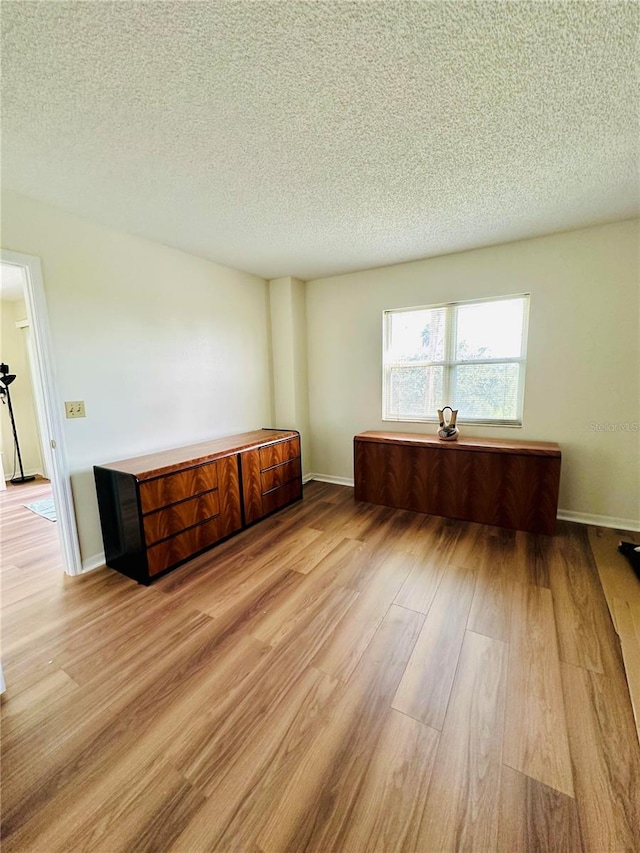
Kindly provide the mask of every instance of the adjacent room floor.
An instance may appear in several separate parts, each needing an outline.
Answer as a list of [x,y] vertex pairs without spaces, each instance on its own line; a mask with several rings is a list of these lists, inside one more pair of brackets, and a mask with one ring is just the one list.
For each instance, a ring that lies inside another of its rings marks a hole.
[[[55,524],[24,509],[28,487],[2,493],[2,657],[8,689],[2,703],[2,791],[4,851],[235,851],[239,853],[399,851],[622,851],[640,849],[640,752],[618,640],[599,580],[585,527],[562,522],[554,539],[355,503],[352,489],[311,482],[303,500],[145,588],[106,568],[74,579],[62,575]],[[40,484],[27,500],[43,496]]]

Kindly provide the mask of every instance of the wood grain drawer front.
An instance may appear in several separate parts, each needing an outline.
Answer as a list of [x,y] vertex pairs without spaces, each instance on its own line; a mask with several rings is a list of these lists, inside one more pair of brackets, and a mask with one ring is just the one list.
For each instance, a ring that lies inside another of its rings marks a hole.
[[150,546],[159,541],[182,531],[205,520],[215,517],[219,514],[219,492],[215,490],[181,502],[170,507],[158,510],[144,517],[143,521],[146,545]]
[[177,502],[201,493],[209,491],[218,487],[217,462],[212,462],[145,482],[140,484],[140,497],[142,512],[146,513]]
[[300,443],[299,436],[291,439],[260,448],[260,465],[261,471],[300,456]]
[[263,513],[267,514],[287,504],[300,497],[302,488],[300,480],[289,483],[262,496]]
[[218,490],[220,519],[221,526],[220,530],[222,538],[228,536],[242,528],[241,493],[239,475],[239,457],[235,455],[218,459],[218,474],[219,486]]
[[262,493],[265,493],[292,481],[300,478],[301,472],[301,466],[300,457],[261,472]]
[[186,559],[213,544],[221,538],[219,518],[215,518],[181,533],[165,541],[151,547],[147,550],[148,566],[148,572],[151,577]]
[[258,448],[241,453],[241,462],[245,523],[251,524],[261,518],[263,514],[260,465],[260,452]]

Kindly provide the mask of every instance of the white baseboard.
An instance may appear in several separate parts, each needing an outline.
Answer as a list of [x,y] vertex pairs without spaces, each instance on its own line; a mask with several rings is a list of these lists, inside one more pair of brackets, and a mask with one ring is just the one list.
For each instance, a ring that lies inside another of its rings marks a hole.
[[347,478],[315,473],[313,474],[307,475],[305,482],[312,480],[338,485],[354,487],[354,482],[353,478]]
[[565,510],[558,510],[557,518],[560,520],[570,521],[582,524],[598,526],[636,532],[640,532],[640,522],[636,520],[611,517],[607,516],[576,512]]
[[[581,513],[564,510],[558,510],[557,519],[584,524],[637,532],[640,532],[640,521],[585,513]],[[315,473],[303,476],[303,482],[306,483],[312,480],[338,485],[353,487],[354,483],[353,479]],[[82,561],[82,574],[86,573],[105,566],[105,555],[103,551]]]
[[317,477],[313,474],[304,474],[302,478],[302,481],[304,485]]
[[105,566],[105,555],[103,551],[90,557],[82,561],[82,572],[83,574]]
[[[640,532],[640,521],[586,513],[575,512],[567,510],[559,509],[556,517],[560,520],[570,521],[582,524],[606,527],[634,532]],[[318,473],[307,475],[305,482],[312,480],[333,484],[354,487],[354,480],[351,478],[340,477]]]
[[[24,469],[24,475],[27,476],[45,477],[41,469]],[[11,482],[11,475],[6,471],[4,471],[5,479],[6,484]],[[16,472],[16,476],[19,477],[20,473],[19,467]]]

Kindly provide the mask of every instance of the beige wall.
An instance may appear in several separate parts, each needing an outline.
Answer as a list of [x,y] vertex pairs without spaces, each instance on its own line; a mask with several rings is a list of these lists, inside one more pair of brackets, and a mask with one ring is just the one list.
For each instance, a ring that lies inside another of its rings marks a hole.
[[271,344],[273,364],[274,398],[275,422],[279,427],[297,429],[301,434],[303,474],[311,471],[309,463],[310,458],[306,326],[305,283],[289,276],[269,281],[271,336]]
[[[26,319],[26,307],[23,301],[1,300],[0,305],[1,331],[0,344],[0,359],[9,365],[10,372],[16,375],[16,380],[11,384],[10,389],[23,466],[25,474],[42,474],[43,470],[38,431],[27,352],[26,336],[30,331],[26,328],[16,328],[17,321]],[[2,405],[0,413],[0,431],[5,479],[10,479],[14,471],[14,442],[7,405]],[[15,474],[19,476],[19,466],[16,458]]]
[[312,470],[321,475],[352,479],[352,437],[366,429],[431,432],[434,425],[386,423],[381,420],[381,313],[387,309],[531,291],[528,355],[523,428],[517,429],[462,426],[464,435],[559,441],[563,455],[560,508],[574,515],[600,516],[639,523],[640,517],[640,433],[599,425],[636,424],[640,421],[639,388],[639,224],[636,220],[410,263],[312,281],[307,284],[307,310]]
[[352,476],[352,437],[364,429],[431,431],[433,426],[381,422],[381,316],[383,309],[530,291],[532,295],[523,429],[463,427],[464,434],[559,441],[564,455],[560,507],[575,517],[639,521],[640,433],[605,426],[639,422],[639,223],[628,222],[304,283],[288,277],[271,282],[147,241],[101,227],[12,193],[3,195],[2,248],[39,256],[42,261],[60,400],[85,399],[88,418],[64,422],[82,554],[86,563],[93,563],[102,550],[92,470],[94,464],[262,426],[292,426],[302,432],[305,471],[348,481]]
[[261,279],[155,243],[113,231],[12,193],[3,194],[2,248],[38,256],[42,262],[60,400],[85,400],[87,418],[64,421],[82,556],[90,564],[102,550],[92,465],[271,424],[267,283]]

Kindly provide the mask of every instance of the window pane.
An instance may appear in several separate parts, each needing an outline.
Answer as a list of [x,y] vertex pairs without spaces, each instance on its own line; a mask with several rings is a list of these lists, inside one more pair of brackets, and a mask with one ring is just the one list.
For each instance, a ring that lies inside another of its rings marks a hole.
[[422,417],[437,416],[437,409],[441,406],[443,371],[442,367],[395,367],[390,369],[389,396],[387,411],[389,417]]
[[453,368],[452,379],[452,390],[455,403],[454,408],[458,408],[460,419],[495,419],[516,420],[518,416],[518,389],[520,364],[516,363],[502,364],[466,365]]
[[445,324],[446,310],[441,308],[412,311],[404,311],[388,315],[390,322],[389,348],[387,352],[387,362],[440,361],[444,360],[445,352]]
[[524,299],[518,298],[509,300],[462,305],[457,308],[456,360],[464,360],[490,358],[521,357],[524,311]]

